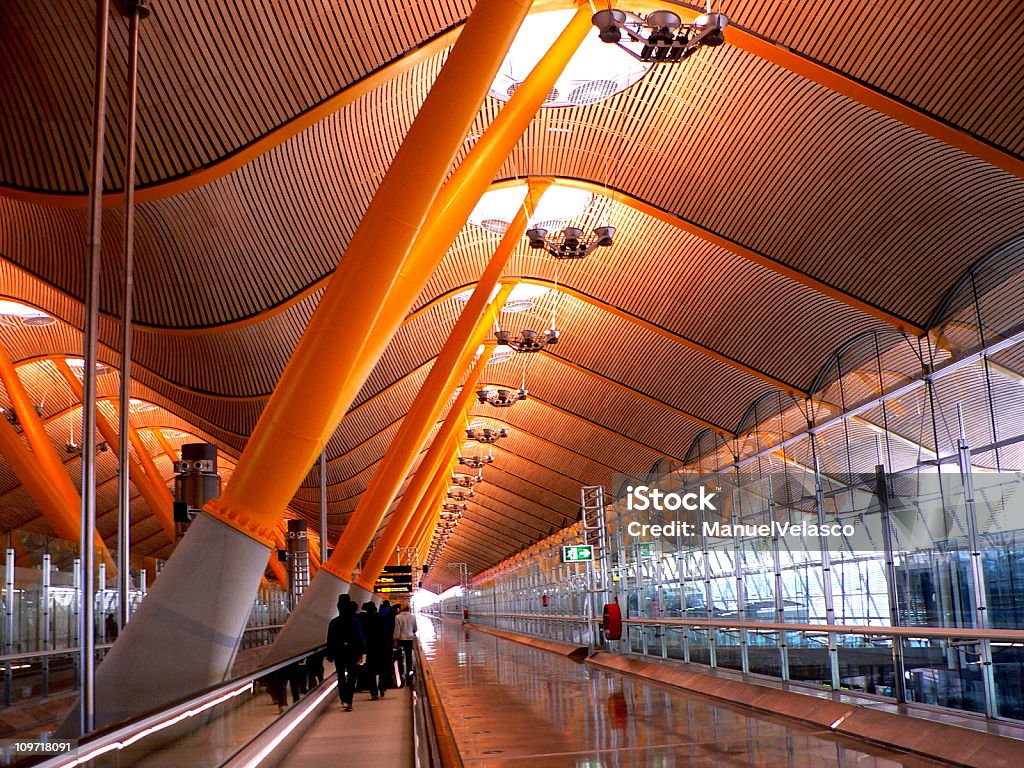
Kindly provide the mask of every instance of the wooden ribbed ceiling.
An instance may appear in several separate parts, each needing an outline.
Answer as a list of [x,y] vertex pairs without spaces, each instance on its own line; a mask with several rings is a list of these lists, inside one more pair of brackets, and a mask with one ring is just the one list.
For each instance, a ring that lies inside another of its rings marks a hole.
[[[500,318],[512,330],[547,328],[554,307],[562,341],[528,363],[520,359],[487,366],[483,383],[518,388],[524,374],[531,399],[507,410],[475,405],[472,415],[513,431],[500,445],[446,559],[470,559],[479,570],[575,519],[579,485],[610,483],[615,473],[644,474],[655,462],[682,460],[709,429],[722,440],[750,426],[752,403],[780,394],[798,399],[835,380],[828,363],[836,351],[862,334],[898,328],[883,351],[896,371],[909,369],[900,333],[918,337],[969,266],[1020,236],[1024,214],[1024,60],[1020,3],[733,2],[721,8],[732,19],[726,46],[697,53],[685,66],[655,68],[632,88],[597,105],[540,111],[494,182],[546,175],[597,193],[577,224],[613,223],[617,244],[559,268],[521,244],[506,276],[561,291],[545,295],[527,312]],[[468,2],[395,3],[227,2],[197,10],[187,3],[163,0],[143,25],[139,137],[135,364],[137,396],[160,405],[168,427],[214,441],[231,457],[241,450],[364,212],[472,5]],[[47,357],[81,354],[84,206],[92,72],[92,3],[70,0],[39,9],[22,3],[0,4],[0,295],[36,305],[60,320],[44,328],[0,327],[0,338],[32,388],[45,385]],[[462,307],[455,294],[473,287],[499,237],[468,224],[430,280],[327,447],[331,533],[338,535],[382,458]],[[116,366],[121,211],[113,198],[105,211],[102,360]],[[120,18],[113,22],[106,190],[121,187],[126,33]],[[0,461],[0,525],[46,528],[9,468]],[[146,554],[167,554],[141,499],[132,508]],[[319,480],[314,471],[296,494],[292,510],[315,522]],[[72,410],[58,398],[44,407],[56,444]],[[488,97],[466,142],[465,154],[501,107]],[[825,400],[872,394],[826,389]],[[1019,304],[1019,289],[1002,301],[1008,313]]]

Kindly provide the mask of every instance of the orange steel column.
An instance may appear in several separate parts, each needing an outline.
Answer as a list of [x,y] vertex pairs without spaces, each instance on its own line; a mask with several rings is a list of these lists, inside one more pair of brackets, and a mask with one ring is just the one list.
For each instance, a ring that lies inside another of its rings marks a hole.
[[515,244],[511,241],[510,245],[491,259],[501,261],[494,280],[482,291],[483,283],[479,283],[434,363],[423,385],[345,528],[331,556],[322,567],[347,583],[385,516],[445,404],[492,327],[495,315],[488,311],[489,306],[496,313],[508,298],[512,285],[503,286],[491,303],[490,292]]
[[[272,528],[351,403],[445,251],[415,262],[408,259],[410,247],[426,223],[433,202],[479,112],[479,108],[528,8],[528,0],[479,0],[474,8],[363,217],[254,431],[222,496],[206,505],[207,512],[269,547]],[[395,285],[401,285],[409,299],[395,300]]]
[[392,516],[355,583],[371,591],[376,580],[405,530],[413,520],[413,515],[435,477],[438,469],[447,464],[452,438],[463,425],[475,394],[475,388],[493,348],[493,344],[488,344],[464,382],[462,390],[449,411],[442,426]]
[[418,505],[413,519],[419,522],[406,528],[399,546],[414,546],[422,536],[423,529],[427,528],[431,514],[435,512],[439,513],[440,506],[444,501],[451,483],[450,477],[457,467],[458,445],[459,440],[455,440],[455,453],[451,461],[439,468],[435,474],[433,483]]
[[145,483],[149,485],[150,496],[156,496],[152,503],[147,496],[147,502],[151,503],[152,511],[170,537],[174,542],[175,528],[173,517],[173,496],[140,435],[134,428],[129,427],[129,438],[134,449],[138,463],[141,468]]
[[51,493],[63,499],[69,511],[76,521],[73,526],[75,539],[79,536],[81,498],[54,447],[53,443],[49,437],[32,401],[5,348],[0,344],[0,378],[4,385],[40,472],[50,485]]
[[323,566],[325,570],[346,581],[366,550],[415,460],[432,427],[436,422],[449,395],[489,331],[492,319],[488,310],[489,305],[497,313],[502,308],[512,289],[511,285],[504,285],[492,301],[491,294],[525,232],[529,218],[543,194],[552,184],[551,178],[529,181],[525,203],[517,212],[496,249],[431,369],[414,402],[376,471],[328,561]]
[[353,569],[369,546],[401,483],[415,462],[421,446],[435,423],[447,398],[489,330],[492,319],[487,311],[488,305],[499,312],[512,290],[512,285],[503,286],[492,302],[490,295],[501,279],[502,273],[526,230],[527,221],[553,180],[539,178],[528,183],[525,201],[514,217],[483,272],[452,331],[434,362],[408,415],[403,420],[382,461],[343,532],[331,557],[324,565],[325,569],[345,581],[349,581]]
[[0,418],[0,454],[4,457],[58,537],[68,541],[76,541],[79,537],[80,516],[72,505],[62,496],[55,492],[48,478],[41,470],[35,456],[24,443],[21,437],[5,419]]
[[[408,258],[412,263],[426,260],[436,262],[439,255],[446,252],[476,205],[544,102],[564,68],[592,28],[590,5],[583,1],[574,17],[494,119],[442,189],[431,210],[431,224],[417,240]],[[412,304],[419,290],[408,295],[408,305]]]
[[415,514],[415,519],[424,521],[413,530],[407,528],[399,543],[399,547],[407,547],[414,546],[418,541],[426,524],[426,511],[438,509],[443,502],[448,487],[450,483],[448,467],[442,467],[435,479],[434,483],[422,500]]
[[454,466],[450,463],[441,468],[435,477],[435,481],[423,498],[417,508],[412,521],[406,528],[399,543],[400,548],[414,548],[417,552],[418,563],[422,564],[425,550],[422,542],[425,537],[434,527],[440,513],[440,508],[450,484],[450,473],[454,470]]

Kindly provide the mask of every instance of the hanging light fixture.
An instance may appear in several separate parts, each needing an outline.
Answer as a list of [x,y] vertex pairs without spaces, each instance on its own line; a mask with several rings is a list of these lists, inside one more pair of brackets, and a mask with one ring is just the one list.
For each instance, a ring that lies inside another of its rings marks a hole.
[[592,18],[592,23],[598,28],[601,41],[615,45],[641,62],[650,63],[677,62],[685,60],[703,46],[713,47],[722,45],[725,41],[724,30],[730,21],[724,14],[712,12],[709,1],[706,6],[706,13],[697,17],[692,24],[685,24],[679,15],[670,10],[657,10],[645,15],[617,9],[606,9],[598,11]]
[[457,515],[461,516],[462,513],[468,510],[468,505],[464,503],[446,503],[448,502],[442,504],[441,511],[442,518],[445,515]]
[[450,488],[447,493],[447,497],[458,502],[464,502],[476,495],[472,489],[456,488]]
[[531,249],[544,249],[557,259],[583,259],[597,247],[611,247],[616,229],[611,226],[600,226],[593,229],[591,236],[585,236],[582,229],[568,226],[553,234],[549,234],[548,230],[540,227],[531,228],[525,232]]
[[493,457],[490,453],[483,455],[476,455],[466,456],[459,454],[458,459],[459,465],[465,466],[470,469],[480,471],[483,467],[493,463]]
[[478,401],[481,404],[489,404],[495,407],[502,408],[511,407],[520,401],[528,399],[528,394],[527,390],[523,389],[516,391],[500,388],[485,388],[477,391]]
[[509,431],[504,428],[497,429],[485,428],[478,430],[471,428],[467,428],[466,431],[467,438],[488,445],[496,443],[498,439],[508,437]]
[[496,333],[496,345],[509,347],[517,352],[531,353],[540,351],[549,345],[557,344],[560,332],[557,328],[553,327],[540,333],[526,328],[517,336],[513,337],[509,331],[499,329]]
[[478,483],[483,482],[482,471],[478,471],[477,475],[461,474],[452,474],[451,479],[453,484],[461,488],[472,488]]

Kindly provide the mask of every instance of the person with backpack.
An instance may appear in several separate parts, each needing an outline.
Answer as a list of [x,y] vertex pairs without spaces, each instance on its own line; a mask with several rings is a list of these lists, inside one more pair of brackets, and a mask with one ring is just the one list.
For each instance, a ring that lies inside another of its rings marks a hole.
[[366,660],[366,643],[361,626],[356,617],[356,605],[346,593],[339,597],[338,604],[339,615],[329,623],[327,634],[325,653],[326,659],[334,662],[338,678],[338,686],[339,698],[345,711],[353,711],[353,699],[358,677],[359,668]]

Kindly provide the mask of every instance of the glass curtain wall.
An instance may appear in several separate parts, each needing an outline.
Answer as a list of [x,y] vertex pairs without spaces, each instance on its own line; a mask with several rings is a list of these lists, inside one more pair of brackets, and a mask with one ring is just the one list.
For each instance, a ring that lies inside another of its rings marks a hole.
[[[620,649],[999,717],[1024,718],[1024,614],[1024,320],[1019,310],[1024,284],[1024,239],[999,249],[965,276],[935,311],[928,334],[918,339],[890,329],[853,338],[821,369],[808,400],[773,392],[750,405],[732,440],[708,431],[698,436],[681,464],[653,468],[659,488],[683,491],[705,485],[718,494],[717,522],[757,525],[773,521],[849,524],[856,535],[795,546],[783,536],[705,535],[700,512],[688,513],[698,533],[673,538],[630,536],[629,522],[664,523],[673,513],[631,513],[624,502],[626,484],[644,479],[614,478],[608,490],[606,559],[609,593],[627,618],[652,620],[644,625],[627,623]],[[471,603],[475,620],[553,637],[566,636],[567,628],[543,615],[585,616],[586,608],[579,576],[558,561],[558,547],[586,539],[577,524],[476,579]],[[876,635],[871,627],[900,630]]]

